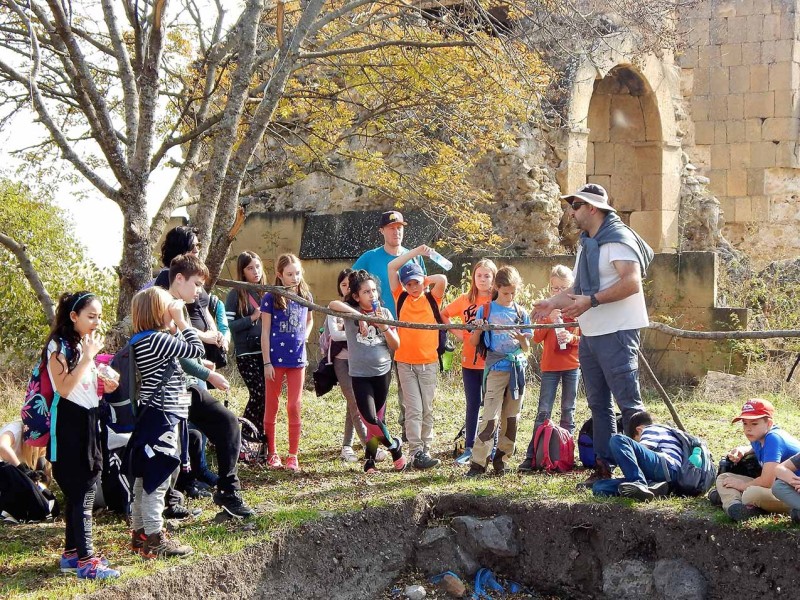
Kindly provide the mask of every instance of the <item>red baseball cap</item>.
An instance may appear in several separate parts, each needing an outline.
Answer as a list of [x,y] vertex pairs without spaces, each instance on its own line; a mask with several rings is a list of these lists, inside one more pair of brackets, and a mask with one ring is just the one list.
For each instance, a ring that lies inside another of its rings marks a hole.
[[752,398],[743,405],[740,415],[732,420],[733,423],[747,419],[757,419],[765,417],[773,418],[774,412],[774,407],[769,401],[758,398]]

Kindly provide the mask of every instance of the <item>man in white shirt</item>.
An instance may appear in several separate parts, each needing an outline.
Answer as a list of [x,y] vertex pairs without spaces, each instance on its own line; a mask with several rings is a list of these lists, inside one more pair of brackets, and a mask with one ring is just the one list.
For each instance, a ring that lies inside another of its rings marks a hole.
[[595,472],[583,485],[590,486],[597,480],[610,478],[614,467],[608,440],[617,432],[612,393],[622,414],[625,428],[632,414],[644,410],[639,388],[638,371],[639,329],[649,324],[641,280],[654,254],[643,240],[620,220],[610,203],[605,189],[595,184],[587,184],[575,193],[562,196],[570,205],[570,213],[582,233],[574,270],[575,282],[572,289],[535,304],[533,318],[542,318],[558,307],[564,316],[577,318],[581,329],[579,360],[593,421],[593,443],[597,460]]

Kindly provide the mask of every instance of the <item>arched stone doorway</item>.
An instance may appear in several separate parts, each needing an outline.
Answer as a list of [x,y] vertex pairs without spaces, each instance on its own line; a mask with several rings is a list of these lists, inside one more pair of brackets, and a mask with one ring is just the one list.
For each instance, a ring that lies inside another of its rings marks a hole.
[[659,252],[674,252],[678,243],[678,218],[681,166],[680,145],[676,134],[670,79],[664,75],[665,65],[651,58],[641,69],[616,59],[604,72],[594,64],[585,64],[579,71],[572,92],[570,107],[571,130],[569,134],[568,155],[561,184],[564,191],[570,191],[587,182],[599,183],[605,187],[621,217]]

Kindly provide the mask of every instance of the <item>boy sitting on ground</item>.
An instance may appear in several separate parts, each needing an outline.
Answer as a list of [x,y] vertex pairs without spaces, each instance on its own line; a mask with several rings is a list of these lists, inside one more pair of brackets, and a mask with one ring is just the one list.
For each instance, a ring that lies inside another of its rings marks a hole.
[[774,496],[790,507],[790,513],[792,522],[796,524],[800,524],[800,478],[797,474],[800,469],[800,454],[796,454],[777,466],[776,473],[776,479],[772,487],[772,492]]
[[790,507],[773,495],[771,489],[775,481],[777,469],[780,464],[800,452],[800,442],[774,424],[774,407],[769,401],[753,397],[745,403],[739,416],[733,419],[733,423],[742,422],[744,435],[751,444],[737,447],[729,452],[728,457],[732,462],[737,463],[748,454],[753,453],[763,469],[759,477],[753,478],[732,473],[722,473],[716,479],[716,495],[713,489],[708,498],[714,503],[720,502],[727,515],[734,521],[743,521],[767,512],[782,513],[790,513]]
[[[683,458],[680,440],[667,427],[653,423],[651,415],[645,411],[640,411],[631,416],[629,423],[628,436],[617,434],[610,438],[610,448],[614,461],[622,470],[624,478],[600,480],[594,483],[592,487],[593,494],[599,496],[623,496],[639,501],[645,501],[668,495],[669,488],[667,481],[676,479],[680,470]],[[664,473],[667,468],[670,473]]]

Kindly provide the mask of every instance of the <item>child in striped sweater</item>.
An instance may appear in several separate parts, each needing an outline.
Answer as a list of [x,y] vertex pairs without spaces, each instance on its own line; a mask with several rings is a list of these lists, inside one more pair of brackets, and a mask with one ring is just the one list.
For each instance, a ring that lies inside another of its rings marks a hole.
[[135,477],[133,490],[134,498],[132,508],[132,550],[146,558],[184,557],[191,554],[193,549],[168,538],[163,526],[162,512],[164,508],[165,496],[172,475],[179,466],[187,464],[187,446],[188,438],[186,424],[191,398],[185,387],[183,372],[178,362],[178,358],[197,358],[203,356],[204,348],[196,331],[187,320],[183,301],[175,299],[165,290],[159,287],[151,287],[138,293],[132,300],[132,316],[134,336],[131,341],[141,381],[138,394],[139,416],[130,444],[132,451],[132,471]]

